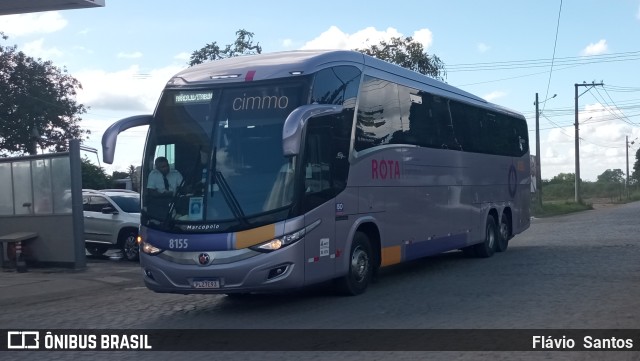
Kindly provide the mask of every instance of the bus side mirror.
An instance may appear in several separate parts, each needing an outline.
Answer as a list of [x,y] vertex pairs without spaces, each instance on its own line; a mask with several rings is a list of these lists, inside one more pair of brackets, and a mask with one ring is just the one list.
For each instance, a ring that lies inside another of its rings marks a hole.
[[102,139],[103,161],[108,164],[112,164],[114,156],[117,137],[119,133],[133,127],[147,125],[151,125],[152,115],[139,115],[122,119],[113,124],[106,129],[103,135]]
[[340,105],[311,104],[313,105],[303,105],[293,110],[286,119],[283,128],[283,153],[285,157],[299,155],[302,142],[302,138],[307,122],[312,118],[342,113],[343,107]]

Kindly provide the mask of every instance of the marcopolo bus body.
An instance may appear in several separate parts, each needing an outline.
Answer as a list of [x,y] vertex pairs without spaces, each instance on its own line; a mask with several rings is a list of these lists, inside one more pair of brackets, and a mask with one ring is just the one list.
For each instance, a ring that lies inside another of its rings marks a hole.
[[[334,279],[346,294],[362,294],[378,268],[455,249],[483,258],[506,249],[510,238],[529,227],[529,147],[527,126],[524,117],[446,84],[371,57],[352,51],[297,51],[230,58],[190,67],[169,80],[153,115],[128,117],[112,125],[103,135],[104,162],[112,163],[117,134],[130,127],[149,125],[142,168],[142,205],[140,235],[140,261],[147,287],[157,292],[190,293],[248,293],[292,288]],[[156,157],[166,157],[172,169],[181,173],[182,182],[170,196],[159,196],[146,188]]]

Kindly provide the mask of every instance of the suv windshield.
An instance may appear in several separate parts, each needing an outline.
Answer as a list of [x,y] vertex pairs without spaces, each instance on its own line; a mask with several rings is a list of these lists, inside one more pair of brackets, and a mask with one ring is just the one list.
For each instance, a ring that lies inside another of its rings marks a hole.
[[[151,126],[145,156],[143,217],[166,226],[173,224],[199,222],[230,222],[235,225],[280,220],[287,216],[276,211],[285,209],[292,203],[293,187],[294,160],[283,156],[282,147],[282,128],[287,115],[302,102],[302,85],[287,83],[268,86],[243,87],[222,90],[216,89],[189,91],[166,91],[159,105],[154,122]],[[170,166],[164,170],[162,164],[157,170],[153,169],[158,158]]]

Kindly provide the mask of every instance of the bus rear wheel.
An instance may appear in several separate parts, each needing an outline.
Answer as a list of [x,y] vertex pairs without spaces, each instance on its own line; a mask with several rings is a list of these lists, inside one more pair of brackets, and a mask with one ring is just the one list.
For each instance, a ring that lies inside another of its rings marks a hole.
[[511,237],[511,224],[508,216],[504,213],[503,213],[500,220],[498,236],[497,242],[495,244],[495,248],[496,252],[503,252],[507,250],[509,241]]
[[485,237],[484,242],[482,242],[473,246],[474,251],[476,256],[480,258],[486,258],[490,257],[494,254],[495,248],[495,244],[498,238],[499,238],[497,230],[495,218],[493,216],[489,215],[486,220],[485,231]]
[[347,273],[344,277],[338,279],[336,283],[337,289],[341,294],[352,296],[361,294],[365,292],[368,285],[371,281],[373,273],[373,254],[370,241],[364,233],[356,231],[349,255],[349,265]]

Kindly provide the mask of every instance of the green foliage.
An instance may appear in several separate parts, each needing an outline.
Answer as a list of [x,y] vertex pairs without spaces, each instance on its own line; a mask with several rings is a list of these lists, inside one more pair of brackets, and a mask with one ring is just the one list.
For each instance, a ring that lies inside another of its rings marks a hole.
[[[598,176],[596,182],[582,181],[580,186],[581,191],[580,195],[582,199],[591,199],[595,198],[604,199],[608,199],[612,202],[620,202],[628,198],[625,187],[625,176],[621,169],[608,169]],[[554,201],[573,200],[575,197],[575,174],[571,173],[561,173],[549,180],[543,180],[543,197],[545,201]]]
[[132,165],[130,165],[127,169],[127,173],[130,178],[132,181],[132,187],[134,191],[140,192],[140,171],[141,171],[140,167],[136,167]]
[[625,180],[625,176],[624,172],[620,169],[608,169],[597,177],[597,182],[602,183],[607,183],[624,184]]
[[446,72],[444,64],[437,56],[428,54],[421,43],[413,41],[413,37],[394,37],[388,42],[383,40],[378,44],[365,49],[355,49],[357,51],[420,73],[443,81],[446,76]]
[[236,32],[237,38],[233,44],[228,44],[222,49],[215,41],[206,45],[202,48],[193,52],[188,65],[192,66],[203,63],[207,61],[217,60],[242,55],[259,54],[262,52],[262,48],[257,42],[254,46],[253,39],[254,33],[241,29]]
[[[377,58],[423,74],[443,81],[446,76],[446,72],[444,64],[437,56],[428,54],[421,43],[413,41],[413,37],[396,37],[388,41],[382,41],[365,49],[355,49],[355,50]],[[254,33],[241,29],[236,32],[237,39],[233,44],[229,44],[221,48],[215,41],[206,45],[202,48],[193,52],[188,65],[192,66],[203,63],[207,61],[218,60],[241,55],[258,54],[262,53],[262,47],[257,43],[254,44],[253,39]]]
[[127,172],[114,171],[112,174],[111,178],[114,180],[119,179],[124,179],[130,176],[129,175]]
[[631,176],[631,180],[632,178],[636,183],[640,183],[640,150],[639,148],[636,152],[636,160],[633,166],[633,172]]
[[103,168],[94,164],[86,157],[81,160],[82,178],[82,189],[100,189],[111,188],[112,181]]
[[553,177],[549,182],[548,180],[548,184],[563,184],[570,183],[574,184],[575,182],[575,173],[561,173]]
[[[45,61],[31,57],[17,50],[17,46],[0,46],[0,156],[13,155],[36,154],[38,146],[45,151],[68,151],[68,139],[81,139],[90,132],[80,128],[80,115],[86,112],[86,108],[75,101],[76,91],[82,87],[79,81],[67,74],[66,69],[60,69],[53,65],[51,61]],[[8,38],[0,33],[2,41]]]
[[580,204],[573,202],[561,202],[545,203],[542,209],[538,208],[537,203],[534,207],[535,201],[532,205],[532,215],[536,217],[547,217],[570,213],[588,210],[594,209],[590,204]]

